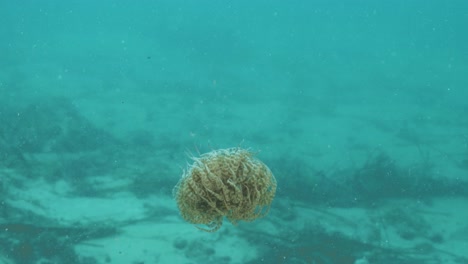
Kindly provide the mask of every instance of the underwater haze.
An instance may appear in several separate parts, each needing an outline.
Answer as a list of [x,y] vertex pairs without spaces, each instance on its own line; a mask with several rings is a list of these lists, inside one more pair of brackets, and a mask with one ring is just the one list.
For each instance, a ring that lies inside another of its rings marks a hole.
[[[277,263],[369,264],[468,263],[468,6],[468,1],[422,1],[319,0],[199,1],[164,0],[42,1],[0,1],[0,264],[203,263],[232,264]],[[197,157],[212,150],[247,148],[270,169],[277,182],[276,194],[267,215],[253,221],[225,222],[216,232],[204,232],[182,218],[172,190]]]

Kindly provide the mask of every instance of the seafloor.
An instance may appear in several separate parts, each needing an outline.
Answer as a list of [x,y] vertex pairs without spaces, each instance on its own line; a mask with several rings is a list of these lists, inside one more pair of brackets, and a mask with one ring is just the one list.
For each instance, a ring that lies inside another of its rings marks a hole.
[[[0,263],[311,263],[468,263],[467,161],[466,139],[462,131],[468,126],[455,115],[450,118],[427,112],[404,117],[377,118],[372,110],[365,111],[353,105],[327,106],[326,112],[311,108],[284,110],[281,101],[262,102],[277,121],[259,125],[266,117],[249,117],[259,107],[257,102],[231,102],[227,104],[208,100],[197,110],[196,99],[182,98],[177,90],[151,94],[128,94],[115,101],[98,98],[69,99],[62,97],[41,98],[25,104],[2,104],[0,111],[1,128]],[[258,157],[268,164],[278,180],[278,191],[269,215],[252,223],[240,222],[236,227],[226,223],[217,233],[206,233],[183,221],[171,196],[171,191],[189,160],[187,152],[195,153],[228,146],[226,142],[259,150]],[[181,102],[196,108],[189,111],[176,105]],[[259,122],[242,125],[238,120],[254,121]],[[143,98],[157,97],[158,103]]]

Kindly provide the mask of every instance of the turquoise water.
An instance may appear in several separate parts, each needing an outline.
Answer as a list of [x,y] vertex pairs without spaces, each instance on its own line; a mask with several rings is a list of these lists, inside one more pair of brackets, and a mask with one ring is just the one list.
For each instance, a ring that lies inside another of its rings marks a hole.
[[[468,1],[457,1],[92,1],[1,1],[0,7],[0,225],[6,230],[18,230],[0,234],[0,263],[173,263],[468,263],[466,234],[468,229],[464,205],[468,196],[468,30]],[[269,215],[252,223],[241,223],[236,227],[226,224],[221,228],[220,245],[197,251],[190,246],[194,239],[215,239],[193,227],[182,240],[164,233],[161,217],[182,228],[189,226],[179,215],[171,193],[189,159],[187,153],[195,156],[213,149],[239,147],[252,149],[270,168],[278,180],[278,190]],[[145,259],[140,252],[147,248],[138,243],[122,257],[116,247],[101,246],[96,240],[131,237],[126,229],[135,218],[151,223],[164,239],[153,238],[152,243],[165,242],[171,250]],[[120,199],[133,206],[122,217],[113,222],[116,206],[108,202]],[[227,253],[221,249],[234,236],[249,245]],[[88,213],[93,211],[109,212],[98,216]],[[83,246],[94,243],[101,251]],[[106,227],[87,234],[96,225]],[[75,238],[70,241],[63,237],[67,234]],[[160,203],[166,209],[153,209]]]

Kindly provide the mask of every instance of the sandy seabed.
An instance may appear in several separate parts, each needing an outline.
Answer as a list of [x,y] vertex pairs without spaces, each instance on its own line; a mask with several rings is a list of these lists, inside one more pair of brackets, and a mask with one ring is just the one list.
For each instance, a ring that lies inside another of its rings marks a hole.
[[[177,110],[180,98],[169,92],[159,96],[165,103],[158,111],[144,95],[127,94],[124,105],[100,98],[74,100],[58,97],[37,100],[23,106],[3,106],[2,122],[9,124],[2,129],[3,161],[0,168],[0,220],[1,232],[0,263],[319,263],[468,263],[468,214],[465,209],[468,199],[467,154],[461,135],[467,124],[444,118],[436,113],[418,115],[421,111],[410,106],[406,113],[416,113],[410,119],[398,105],[399,112],[384,119],[373,110],[363,111],[363,106],[346,105],[305,108],[290,106],[287,113],[279,101],[260,102],[273,117],[268,121],[259,111],[258,122],[245,131],[243,123],[252,120],[250,113],[260,106],[256,103],[231,102],[229,107],[243,111],[226,110],[226,106],[217,102],[206,103],[200,108],[193,102],[193,112]],[[240,222],[236,227],[227,222],[216,233],[206,233],[183,221],[171,193],[189,159],[186,152],[198,153],[217,147],[229,147],[236,144],[259,150],[258,157],[268,164],[278,180],[278,191],[268,216],[250,223]],[[23,116],[22,122],[9,116],[8,111]],[[184,122],[186,117],[197,118],[191,123]],[[236,128],[228,125],[238,121]],[[12,132],[22,126],[19,133]]]

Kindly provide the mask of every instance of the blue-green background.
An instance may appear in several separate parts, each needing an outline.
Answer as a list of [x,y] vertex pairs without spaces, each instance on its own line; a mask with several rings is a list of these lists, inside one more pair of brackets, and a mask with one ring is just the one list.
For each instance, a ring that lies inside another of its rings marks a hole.
[[[0,5],[0,160],[3,191],[0,198],[6,199],[11,181],[7,179],[12,171],[29,179],[44,179],[51,184],[63,180],[67,181],[78,196],[101,196],[100,188],[93,188],[90,178],[126,174],[133,180],[129,190],[140,198],[153,192],[169,197],[188,159],[186,154],[239,146],[254,149],[278,178],[278,200],[295,200],[315,206],[368,206],[376,200],[406,198],[420,200],[438,196],[467,195],[468,165],[468,2],[460,0],[446,1],[365,1],[244,1],[168,1],[89,1],[2,1]],[[367,188],[363,191],[359,172],[369,168],[369,164],[380,165]],[[346,192],[333,190],[335,185],[351,187]],[[410,179],[414,177],[429,177],[425,184]],[[392,181],[380,174],[393,174],[400,175]]]

